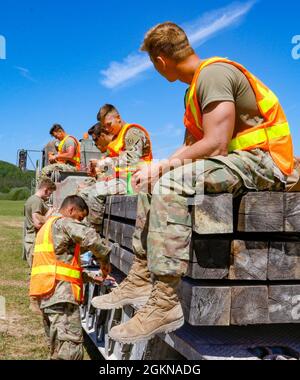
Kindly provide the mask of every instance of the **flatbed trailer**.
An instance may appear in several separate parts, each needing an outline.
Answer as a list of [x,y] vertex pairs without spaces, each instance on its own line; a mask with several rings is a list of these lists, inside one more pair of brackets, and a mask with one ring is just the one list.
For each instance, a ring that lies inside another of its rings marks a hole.
[[[91,298],[111,290],[95,285],[87,284],[85,304],[82,308],[82,326],[106,360],[136,359],[140,360],[151,359],[225,360],[300,359],[300,353],[300,265],[300,194],[274,193],[249,193],[240,199],[234,201],[229,194],[206,196],[201,204],[191,206],[193,210],[193,243],[191,250],[188,275],[183,279],[179,294],[184,312],[186,323],[180,330],[166,335],[160,334],[150,341],[132,345],[123,345],[112,341],[107,334],[111,326],[126,321],[136,312],[132,307],[126,307],[122,310],[105,311],[95,310],[91,304]],[[136,214],[136,196],[115,196],[108,198],[102,236],[108,238],[112,247],[111,259],[116,277],[120,282],[128,273],[133,260],[132,239]],[[205,227],[201,227],[202,220],[206,220]]]
[[[136,312],[132,307],[109,311],[95,310],[91,304],[92,297],[109,292],[110,287],[88,284],[85,288],[85,301],[82,307],[82,326],[99,352],[106,360],[123,359],[193,359],[214,360],[218,359],[237,360],[241,359],[256,360],[280,358],[300,360],[300,193],[268,192],[250,192],[235,200],[231,194],[214,194],[189,199],[193,223],[193,237],[191,246],[188,272],[180,287],[179,295],[183,308],[186,323],[180,330],[166,335],[159,335],[150,341],[132,345],[123,345],[112,341],[107,334],[111,326],[127,320]],[[107,196],[106,212],[101,235],[109,241],[112,247],[111,258],[113,273],[119,283],[129,273],[134,257],[132,246],[132,237],[135,225],[137,206],[137,196]],[[86,173],[61,173],[54,197],[55,207],[59,206],[65,197],[75,193],[79,184],[86,180]],[[84,152],[85,164],[92,157]],[[86,141],[82,145],[83,151],[90,142]],[[99,269],[91,266],[91,272]]]

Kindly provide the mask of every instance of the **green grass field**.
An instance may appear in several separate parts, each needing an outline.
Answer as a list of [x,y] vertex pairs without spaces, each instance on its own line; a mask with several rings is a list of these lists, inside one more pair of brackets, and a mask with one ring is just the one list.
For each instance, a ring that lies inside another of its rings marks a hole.
[[22,260],[22,236],[23,212],[24,202],[0,201],[0,267],[1,271],[0,284],[0,295],[6,298],[6,318],[0,321],[0,359],[4,360],[29,359],[47,359],[48,355],[48,348],[44,336],[44,332],[41,317],[34,315],[29,309],[28,287],[29,277],[29,269],[26,262]]

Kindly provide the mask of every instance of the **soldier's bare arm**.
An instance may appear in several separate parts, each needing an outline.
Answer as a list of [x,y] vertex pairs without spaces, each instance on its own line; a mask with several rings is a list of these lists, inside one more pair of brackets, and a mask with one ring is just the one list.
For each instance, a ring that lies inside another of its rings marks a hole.
[[182,161],[186,159],[196,160],[197,159],[212,157],[219,155],[228,156],[228,147],[229,143],[232,138],[235,124],[235,104],[232,102],[214,102],[207,106],[203,113],[203,127],[204,135],[203,139],[190,146],[176,157]]
[[56,162],[59,158],[59,160],[63,160],[68,161],[68,160],[73,158],[75,154],[75,146],[71,146],[66,149],[66,152],[62,153],[59,153],[55,155],[51,158],[50,159],[50,163],[51,161]]
[[184,143],[180,148],[175,151],[169,159],[170,160],[177,159],[179,155],[185,151],[189,146],[193,145],[196,141],[195,139],[187,129],[186,131],[184,141]]
[[158,172],[160,176],[172,168],[180,166],[184,164],[188,160],[194,161],[200,159],[212,157],[219,155],[228,156],[228,146],[233,134],[235,123],[235,102],[225,101],[223,102],[215,102],[208,105],[203,112],[203,127],[204,135],[203,139],[184,149],[176,153],[176,156],[164,161],[151,165],[151,167],[143,168],[134,176],[134,187],[139,190],[153,188],[158,179]]
[[33,213],[32,215],[32,219],[34,226],[37,229],[35,230],[40,230],[45,223],[47,219],[46,216],[44,216],[39,213]]

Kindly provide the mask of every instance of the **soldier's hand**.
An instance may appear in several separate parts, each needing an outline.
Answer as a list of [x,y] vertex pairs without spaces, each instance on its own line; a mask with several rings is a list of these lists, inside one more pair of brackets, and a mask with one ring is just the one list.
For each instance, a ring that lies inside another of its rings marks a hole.
[[50,153],[49,155],[49,159],[50,163],[55,163],[56,161],[56,156],[54,154]]
[[135,192],[143,191],[144,192],[151,193],[152,191],[154,186],[159,179],[161,174],[160,169],[160,164],[158,163],[153,163],[149,165],[142,165],[137,172],[133,175],[132,180],[132,185]]
[[100,264],[100,268],[102,273],[103,280],[104,278],[104,281],[111,272],[112,268],[111,269],[111,264],[106,262],[101,262]]

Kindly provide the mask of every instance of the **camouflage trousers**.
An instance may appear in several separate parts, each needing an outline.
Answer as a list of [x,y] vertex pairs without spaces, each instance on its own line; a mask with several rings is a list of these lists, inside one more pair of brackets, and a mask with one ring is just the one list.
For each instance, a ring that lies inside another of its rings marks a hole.
[[57,171],[68,172],[75,172],[76,170],[77,169],[73,166],[69,164],[57,163],[56,163],[44,167],[42,170],[38,179],[40,179],[44,177],[51,177],[53,172]]
[[133,238],[133,248],[136,255],[141,258],[147,258],[149,270],[155,275],[170,275],[181,276],[187,273],[192,233],[192,224],[190,200],[198,194],[223,193],[230,193],[237,196],[248,190],[262,190],[279,191],[284,188],[283,175],[275,165],[269,155],[259,150],[250,152],[238,152],[231,154],[227,157],[218,157],[198,161],[178,168],[162,176],[154,188],[152,195],[143,193],[139,193],[136,226]]
[[[83,198],[86,202],[89,208],[89,214],[88,219],[89,223],[95,227],[97,231],[99,231],[103,221],[105,210],[105,205],[106,197],[112,195],[122,195],[126,194],[127,190],[127,186],[126,181],[118,178],[107,181],[95,181],[91,184],[84,185],[78,189],[77,194]],[[87,183],[91,182],[91,180],[87,180]]]
[[48,339],[50,348],[50,360],[82,360],[84,355],[83,350],[83,334],[81,324],[80,311],[79,306],[71,303],[59,303],[47,308],[43,309],[44,324],[46,335]]
[[24,240],[24,246],[25,256],[29,267],[31,268],[32,266],[33,256],[35,239],[36,235],[34,234],[26,234]]

